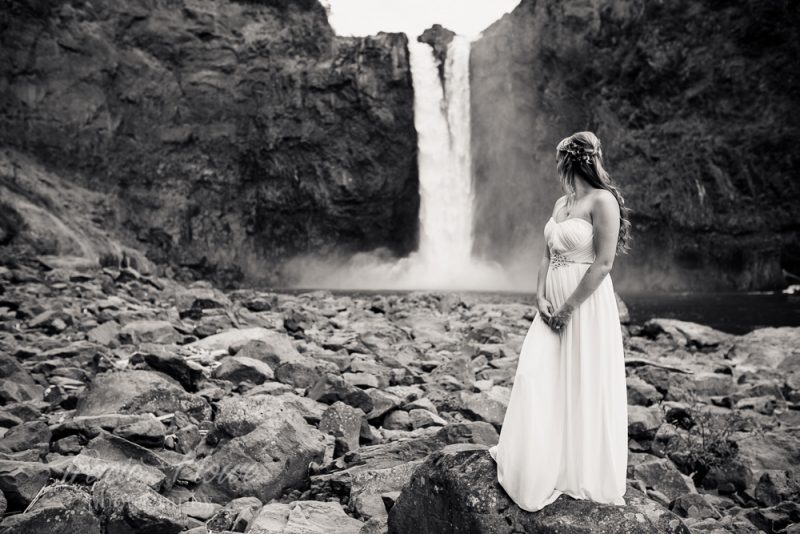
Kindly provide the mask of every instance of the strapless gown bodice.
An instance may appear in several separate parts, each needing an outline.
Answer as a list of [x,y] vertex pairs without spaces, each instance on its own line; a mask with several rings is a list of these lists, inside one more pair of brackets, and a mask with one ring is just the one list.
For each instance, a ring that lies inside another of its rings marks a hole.
[[592,223],[582,218],[569,218],[559,222],[552,217],[546,222],[544,233],[552,260],[562,258],[567,261],[581,263],[592,263],[595,258],[593,238],[594,234]]

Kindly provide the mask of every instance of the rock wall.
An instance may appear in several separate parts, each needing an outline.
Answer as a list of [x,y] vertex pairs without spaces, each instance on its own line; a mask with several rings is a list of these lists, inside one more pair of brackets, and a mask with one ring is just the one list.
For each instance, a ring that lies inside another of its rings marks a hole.
[[211,276],[222,282],[287,282],[276,266],[296,253],[367,250],[382,246],[399,255],[415,249],[419,201],[412,89],[405,34],[384,34],[363,38],[335,37],[322,7],[316,0],[241,2],[214,0],[35,1],[12,0],[0,16],[0,146],[12,147],[83,187],[108,196],[113,206],[101,226],[119,234],[157,263],[172,265],[178,275]]
[[543,250],[542,228],[560,191],[555,168],[555,145],[569,133],[586,129],[595,131],[604,143],[607,167],[622,188],[633,214],[634,248],[629,256],[620,257],[615,265],[615,282],[622,290],[780,288],[785,282],[782,270],[800,272],[800,205],[796,200],[800,186],[795,178],[800,152],[792,149],[800,139],[800,130],[792,112],[800,107],[800,85],[795,64],[800,44],[800,12],[790,4],[747,0],[723,2],[646,2],[642,0],[523,0],[515,10],[485,30],[472,49],[473,155],[477,191],[476,252],[498,259],[519,258],[535,267]]

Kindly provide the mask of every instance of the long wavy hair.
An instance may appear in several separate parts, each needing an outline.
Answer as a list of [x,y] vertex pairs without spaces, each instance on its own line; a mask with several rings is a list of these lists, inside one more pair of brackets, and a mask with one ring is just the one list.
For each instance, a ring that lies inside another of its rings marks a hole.
[[629,216],[630,209],[626,206],[620,189],[613,181],[603,166],[602,150],[600,141],[594,133],[587,131],[575,133],[561,141],[557,148],[557,171],[564,190],[568,197],[568,202],[574,200],[576,192],[575,185],[575,178],[577,174],[594,188],[607,190],[613,194],[619,204],[620,212],[620,228],[616,250],[617,254],[628,252],[632,240]]

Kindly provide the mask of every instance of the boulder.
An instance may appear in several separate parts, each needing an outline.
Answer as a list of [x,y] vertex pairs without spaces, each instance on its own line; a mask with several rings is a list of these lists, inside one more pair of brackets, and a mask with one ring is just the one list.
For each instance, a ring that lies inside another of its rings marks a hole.
[[253,349],[244,355],[265,361],[271,356],[288,355],[298,355],[289,337],[278,332],[261,327],[253,327],[249,328],[237,328],[228,330],[191,343],[187,346],[192,348],[209,350],[210,351],[223,350],[233,353],[237,353],[243,348],[254,341],[260,341],[264,345],[259,345],[263,350],[263,358],[256,357],[252,352],[258,352]]
[[390,430],[411,430],[411,419],[408,411],[402,410],[394,410],[387,415],[383,420],[381,427]]
[[106,532],[146,532],[150,534],[176,534],[185,528],[185,520],[178,505],[164,497],[146,485],[141,485],[122,476],[105,476],[94,484],[92,491],[92,505],[104,519]]
[[457,402],[455,407],[460,411],[472,419],[488,422],[499,429],[502,425],[507,408],[510,396],[510,388],[503,386],[493,386],[487,391],[482,391],[478,393],[473,393],[466,391],[462,391],[457,394]]
[[5,403],[18,402],[22,402],[42,399],[44,388],[35,382],[31,375],[13,358],[4,353],[0,353],[0,402]]
[[115,434],[134,443],[147,447],[158,448],[164,445],[167,432],[166,428],[160,420],[154,417],[147,417],[134,422],[117,427],[114,431]]
[[343,443],[344,447],[337,447],[336,455],[354,450],[358,448],[363,427],[368,424],[364,412],[358,408],[354,408],[340,401],[337,401],[326,409],[322,415],[319,426],[319,430],[332,435]]
[[215,428],[232,438],[242,436],[254,430],[261,424],[286,419],[296,419],[304,414],[298,407],[301,398],[290,393],[283,396],[275,396],[267,395],[226,397],[217,403],[217,414],[215,418]]
[[469,445],[452,445],[432,454],[414,473],[389,513],[388,534],[440,534],[445,529],[451,532],[479,534],[489,532],[497,534],[524,532],[550,533],[575,532],[624,532],[632,534],[659,534],[674,533],[689,534],[689,530],[677,515],[649,500],[638,490],[630,485],[625,496],[626,506],[602,504],[587,500],[577,500],[565,494],[537,513],[528,513],[517,506],[498,483],[496,465],[486,448]]
[[133,459],[122,460],[101,458],[91,453],[83,452],[77,455],[65,457],[52,462],[48,466],[53,474],[60,479],[71,482],[90,485],[102,478],[125,479],[134,481],[139,485],[150,487],[157,490],[163,486],[166,479],[165,474],[157,468],[143,464]]
[[731,341],[734,336],[707,326],[691,322],[665,318],[652,318],[644,324],[644,332],[649,335],[654,336],[662,334],[669,338],[677,345],[682,347],[702,349],[713,349],[723,343]]
[[777,369],[787,372],[796,367],[798,362],[798,347],[800,347],[800,327],[768,327],[756,329],[742,336],[737,337],[729,357],[739,371],[750,371],[758,373],[766,369]]
[[10,516],[4,520],[0,529],[1,533],[48,534],[100,534],[104,532],[99,518],[93,513],[91,496],[83,487],[59,483],[55,485],[44,488],[36,502],[24,513]]
[[711,518],[718,519],[722,517],[714,506],[702,495],[698,493],[686,493],[674,499],[670,507],[671,510],[682,517],[697,519],[704,519]]
[[93,328],[87,332],[87,338],[94,343],[108,347],[119,347],[118,338],[120,331],[120,327],[117,322],[112,320],[113,321],[107,321]]
[[367,417],[370,422],[378,420],[391,410],[400,406],[403,402],[400,397],[384,390],[375,388],[373,388],[366,391],[373,403],[373,408],[367,415]]
[[339,503],[333,502],[305,501],[294,501],[288,504],[280,503],[267,504],[260,510],[247,530],[247,534],[359,534],[364,523],[348,516],[344,511]]
[[12,510],[24,509],[47,483],[51,473],[48,465],[36,462],[0,460],[0,489],[7,500],[8,508]]
[[228,381],[237,384],[244,382],[255,385],[260,384],[264,382],[273,380],[274,376],[272,368],[264,362],[251,358],[237,355],[224,358],[219,365],[214,371],[212,375],[215,378]]
[[375,517],[388,517],[388,511],[382,496],[386,493],[395,492],[400,492],[408,482],[421,461],[413,461],[382,469],[362,468],[354,470],[351,476],[349,499],[349,506],[358,516],[364,519],[369,519]]
[[233,438],[223,444],[210,456],[203,459],[198,467],[200,485],[196,493],[212,502],[224,503],[235,497],[254,496],[264,501],[281,496],[286,489],[300,487],[308,482],[309,466],[312,462],[321,463],[326,449],[325,439],[322,433],[307,424],[301,416],[288,413],[282,418],[269,418],[244,435]]
[[87,391],[79,401],[76,410],[76,415],[85,416],[115,413],[153,413],[160,415],[183,412],[200,421],[209,419],[211,412],[210,406],[202,397],[186,392],[177,381],[161,373],[143,370],[129,370],[118,372],[108,372],[99,374],[95,377]]
[[628,434],[630,438],[646,440],[652,439],[655,435],[662,422],[663,413],[661,408],[657,405],[647,407],[636,405],[628,405]]
[[679,497],[688,493],[697,493],[694,485],[685,478],[670,460],[666,459],[655,458],[650,460],[639,463],[629,467],[635,479],[641,481],[647,489],[652,489],[664,494],[670,502]]
[[371,397],[362,389],[347,383],[342,377],[331,373],[326,373],[308,391],[308,397],[324,403],[331,404],[340,401],[360,409],[366,413],[372,412],[373,404]]
[[173,298],[180,317],[185,318],[200,319],[204,310],[213,309],[221,309],[230,308],[232,304],[229,298],[219,290],[212,287],[194,286],[196,287],[181,288],[176,291]]
[[788,501],[785,501],[774,506],[765,508],[752,508],[745,510],[743,515],[753,524],[763,532],[774,533],[783,533],[787,532],[789,527],[800,524],[800,503]]
[[800,478],[797,471],[793,470],[768,470],[763,473],[759,479],[755,489],[755,497],[760,506],[773,506],[785,500],[800,501]]
[[422,408],[415,408],[408,411],[411,427],[414,428],[423,428],[433,426],[444,426],[448,423],[437,414]]
[[186,358],[177,352],[181,350],[176,346],[169,346],[148,343],[139,346],[136,353],[132,356],[131,361],[135,362],[137,358],[141,358],[153,369],[161,372],[175,379],[188,391],[196,391],[198,382],[203,378],[203,367],[199,364]]
[[627,396],[629,405],[649,406],[660,401],[664,397],[655,387],[636,375],[627,376]]
[[51,431],[48,425],[42,421],[29,421],[10,428],[0,440],[0,446],[6,447],[12,451],[22,451],[30,449],[38,445],[43,445],[46,450],[49,445],[51,437]]
[[175,329],[169,321],[157,320],[137,320],[124,325],[119,332],[119,337],[121,342],[131,344],[149,343],[168,344],[175,343],[181,341],[182,337]]

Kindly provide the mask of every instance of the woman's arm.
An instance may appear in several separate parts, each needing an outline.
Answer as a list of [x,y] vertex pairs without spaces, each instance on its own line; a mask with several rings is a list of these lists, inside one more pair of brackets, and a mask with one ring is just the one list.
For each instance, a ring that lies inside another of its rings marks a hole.
[[615,198],[610,192],[603,190],[596,198],[593,203],[591,212],[594,226],[594,235],[596,256],[594,261],[587,270],[576,288],[559,309],[553,314],[551,322],[557,325],[566,323],[571,313],[597,289],[607,275],[611,272],[616,254],[616,249],[620,224],[620,215],[619,206]]
[[[549,244],[545,243],[545,249],[539,267],[537,279],[537,307],[542,316],[545,323],[549,324],[554,308],[552,304],[548,299],[546,293],[546,280],[550,264]],[[552,217],[555,217],[560,208],[560,206],[567,197],[563,196],[556,200],[552,213]]]
[[554,311],[554,307],[547,298],[546,291],[546,279],[549,268],[550,262],[549,246],[545,243],[545,250],[542,258],[540,262],[537,280],[537,307],[545,323],[549,324],[550,318]]

